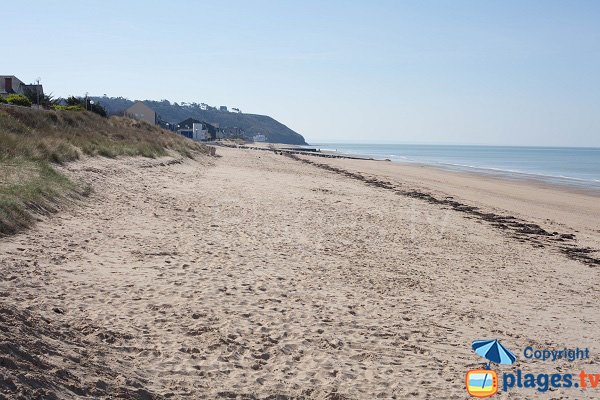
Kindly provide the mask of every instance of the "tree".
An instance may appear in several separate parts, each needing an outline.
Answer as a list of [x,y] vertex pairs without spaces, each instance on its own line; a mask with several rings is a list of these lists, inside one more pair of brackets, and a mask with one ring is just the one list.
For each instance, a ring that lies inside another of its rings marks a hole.
[[[48,107],[49,108],[57,104],[57,100],[53,98],[52,94],[47,95],[40,92],[39,97],[39,104],[44,107]],[[24,95],[29,99],[32,104],[37,104],[38,98],[38,94],[36,89],[30,88],[26,88],[24,91]]]
[[104,107],[88,98],[81,98],[79,97],[71,96],[65,100],[68,106],[79,106],[85,109],[95,113],[103,117],[107,117],[107,113]]
[[96,102],[92,103],[89,102],[92,100],[88,100],[88,109],[93,112],[103,117],[107,117],[107,113],[105,109],[101,105]]
[[65,100],[68,106],[83,106],[84,104],[84,102],[82,98],[79,98],[74,96],[70,96]]

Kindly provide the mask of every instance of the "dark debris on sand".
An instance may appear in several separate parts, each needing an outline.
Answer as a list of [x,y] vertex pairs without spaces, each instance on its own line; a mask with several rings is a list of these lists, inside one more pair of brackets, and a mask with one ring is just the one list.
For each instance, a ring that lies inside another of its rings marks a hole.
[[574,234],[570,233],[549,232],[536,224],[521,220],[513,216],[484,212],[478,208],[458,202],[451,197],[438,198],[430,194],[416,190],[406,190],[391,182],[353,172],[322,163],[312,161],[290,154],[286,156],[295,160],[354,179],[359,180],[369,185],[393,191],[399,195],[420,199],[432,204],[448,207],[456,211],[468,214],[476,218],[489,223],[494,227],[512,233],[515,237],[528,242],[537,247],[553,246],[569,258],[591,266],[600,266],[600,259],[594,255],[597,251],[587,247],[580,247],[575,244],[576,238]]

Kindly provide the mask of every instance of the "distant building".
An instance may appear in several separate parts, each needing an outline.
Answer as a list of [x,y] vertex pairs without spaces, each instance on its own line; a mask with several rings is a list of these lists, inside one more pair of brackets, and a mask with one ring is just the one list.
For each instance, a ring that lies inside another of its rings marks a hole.
[[227,112],[228,111],[227,106],[220,106],[219,109],[219,111],[222,111]]
[[21,87],[25,84],[23,82],[14,76],[0,76],[0,94],[2,95],[18,93],[23,93],[23,88]]
[[187,119],[182,121],[177,124],[176,125],[177,130],[191,130],[193,126],[194,123],[200,123],[202,122],[198,120],[193,118],[189,118]]
[[175,126],[172,124],[159,118],[158,122],[157,120],[157,125],[164,129],[173,131],[175,130]]
[[152,125],[158,125],[159,118],[155,111],[148,106],[142,101],[136,101],[132,106],[125,110],[124,114],[129,117],[137,120],[146,122]]
[[208,123],[194,119],[195,118],[189,118],[176,125],[177,133],[197,141],[209,141],[216,140],[217,134],[218,129],[214,126]]
[[193,127],[194,129],[194,124],[200,123],[201,122],[197,120],[192,118],[189,118],[177,124],[175,124],[175,129],[177,133],[183,136],[187,137],[191,139],[194,139],[194,134]]
[[267,141],[267,137],[265,135],[261,134],[256,134],[258,135],[254,135],[253,138],[254,142],[265,142]]
[[24,83],[13,75],[7,76],[0,75],[0,95],[16,94],[20,94],[24,95],[28,92],[35,94],[39,94],[41,98],[43,95],[43,87],[40,83],[39,85],[33,84],[26,84]]
[[232,108],[232,112],[233,111],[237,113],[242,113],[240,109],[238,108]]
[[227,128],[223,128],[223,133],[224,137],[229,138],[244,138],[246,135],[244,130],[238,127],[225,127]]

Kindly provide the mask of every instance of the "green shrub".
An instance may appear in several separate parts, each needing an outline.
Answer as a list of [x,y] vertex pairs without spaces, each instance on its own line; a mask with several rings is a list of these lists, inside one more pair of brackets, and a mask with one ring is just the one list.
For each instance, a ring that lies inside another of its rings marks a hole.
[[18,94],[11,94],[6,97],[6,99],[7,103],[20,106],[31,107],[32,104],[30,100],[25,96]]
[[7,103],[6,99],[4,97],[0,96],[0,104]]
[[67,106],[78,106],[82,109],[88,110],[97,114],[103,117],[107,117],[108,115],[105,109],[97,103],[91,101],[93,100],[89,98],[83,98],[71,96],[66,99]]
[[83,111],[83,108],[84,107],[75,105],[76,106],[68,106],[54,105],[56,106],[52,106],[52,109],[60,111]]

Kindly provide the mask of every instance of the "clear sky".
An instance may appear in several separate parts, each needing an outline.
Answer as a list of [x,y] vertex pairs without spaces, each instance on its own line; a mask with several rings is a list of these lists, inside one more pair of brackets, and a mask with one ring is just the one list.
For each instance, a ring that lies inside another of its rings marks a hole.
[[600,1],[500,1],[460,0],[370,1],[312,0],[278,1],[106,0],[98,2],[75,0],[3,1],[0,29],[4,49],[0,58],[0,74],[12,74],[29,83],[41,76],[45,89],[57,96],[92,94],[127,97],[133,99],[162,99],[239,107],[242,111],[270,115],[304,135],[308,142],[353,142],[600,146]]

